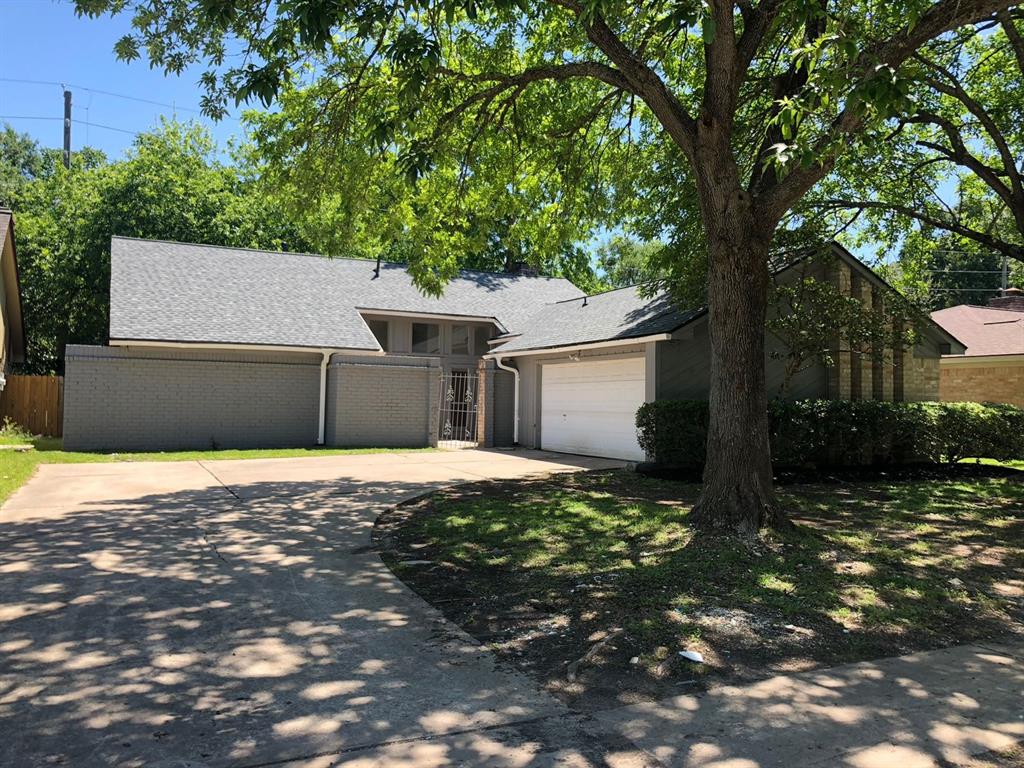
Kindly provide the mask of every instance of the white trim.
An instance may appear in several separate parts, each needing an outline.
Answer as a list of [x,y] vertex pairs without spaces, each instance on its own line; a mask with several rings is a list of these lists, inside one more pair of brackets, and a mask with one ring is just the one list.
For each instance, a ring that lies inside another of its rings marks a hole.
[[537,356],[536,355],[563,353],[571,351],[595,349],[624,346],[632,346],[651,342],[672,340],[672,333],[661,333],[641,337],[627,338],[585,343],[580,344],[518,350],[503,352],[499,349],[484,355],[484,359],[496,359],[500,357]]
[[507,366],[503,363],[503,359],[500,355],[495,358],[495,363],[498,368],[513,374],[514,378],[514,400],[513,404],[514,410],[513,437],[513,444],[518,446],[519,442],[519,433],[520,411],[519,405],[520,391],[520,374],[518,369]]
[[317,445],[324,445],[325,441],[326,394],[328,364],[332,353],[330,350],[325,349],[321,351],[322,357],[320,367],[319,390],[318,423],[318,430]]
[[[181,349],[198,349],[275,352],[287,352],[311,354],[321,354],[324,348],[316,347],[250,344],[199,342],[177,342],[142,340],[112,339],[108,342],[111,346],[168,348]],[[364,348],[331,348],[332,353],[353,353],[380,356],[387,354],[382,350],[376,350]]]
[[507,329],[493,316],[464,315],[445,313],[439,313],[417,312],[387,309],[362,307],[356,307],[356,311],[362,315],[392,316],[410,318],[416,318],[457,322],[481,322],[493,324],[500,329],[503,333],[507,333]]
[[1024,365],[1024,353],[1014,353],[1012,354],[974,355],[943,355],[940,360],[940,366],[969,367],[995,367]]

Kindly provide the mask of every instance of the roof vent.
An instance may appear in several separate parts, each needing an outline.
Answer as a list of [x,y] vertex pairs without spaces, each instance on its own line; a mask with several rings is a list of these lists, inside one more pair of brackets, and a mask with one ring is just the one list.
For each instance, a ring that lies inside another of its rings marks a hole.
[[1003,290],[1000,296],[989,299],[989,305],[990,307],[1024,312],[1024,292],[1020,288],[1012,287]]

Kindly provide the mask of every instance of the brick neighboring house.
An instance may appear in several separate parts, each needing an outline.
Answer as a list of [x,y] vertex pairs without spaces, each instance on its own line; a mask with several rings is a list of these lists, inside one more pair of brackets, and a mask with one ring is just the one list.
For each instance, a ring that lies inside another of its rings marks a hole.
[[[463,271],[436,298],[420,294],[402,265],[306,255],[121,238],[112,241],[109,345],[67,347],[65,359],[65,448],[147,450],[185,448],[332,445],[389,447],[439,444],[523,446],[633,460],[644,459],[636,438],[635,413],[645,401],[667,398],[707,398],[709,389],[710,343],[705,309],[680,309],[665,294],[647,298],[636,286],[587,297],[568,281],[530,275]],[[835,365],[808,364],[783,387],[786,348],[769,335],[764,366],[771,396],[893,400],[937,400],[940,353],[963,350],[955,338],[928,321],[914,349],[848,349],[837,329]],[[775,274],[777,282],[812,277],[828,280],[883,314],[894,290],[843,248],[833,245],[830,258],[800,260]]]
[[945,401],[967,401],[1005,403],[1024,408],[1024,292],[1017,288],[1010,288],[984,306],[960,305],[933,312],[931,316],[934,321],[963,341],[967,348],[964,355],[943,355],[940,366],[940,398]]

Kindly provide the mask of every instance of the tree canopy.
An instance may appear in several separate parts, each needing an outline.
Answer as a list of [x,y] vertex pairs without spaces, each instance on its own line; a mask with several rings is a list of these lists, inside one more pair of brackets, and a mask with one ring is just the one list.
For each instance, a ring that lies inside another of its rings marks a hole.
[[74,153],[70,170],[63,167],[59,150],[46,150],[9,129],[0,134],[0,165],[23,169],[9,187],[9,201],[17,216],[18,253],[27,341],[27,369],[32,372],[60,371],[66,343],[106,343],[108,327],[110,235],[119,235],[253,247],[302,249],[306,244],[294,227],[274,210],[272,201],[258,191],[255,180],[216,159],[214,145],[208,133],[198,126],[167,122],[153,132],[140,135],[123,161],[108,162],[102,154],[88,149]]
[[888,120],[914,113],[911,95],[925,74],[913,56],[924,47],[1013,4],[1005,0],[907,0],[837,3],[820,0],[551,0],[537,4],[516,0],[287,0],[269,5],[262,0],[164,0],[157,8],[144,0],[76,0],[81,13],[131,13],[134,31],[119,42],[116,52],[126,60],[142,56],[175,74],[197,61],[206,66],[204,110],[219,116],[231,102],[257,101],[282,108],[260,123],[268,164],[316,203],[336,192],[349,232],[369,231],[410,243],[409,270],[422,289],[437,292],[486,233],[503,230],[514,250],[541,264],[602,229],[619,226],[647,241],[661,240],[671,268],[687,263],[686,253],[706,254],[712,364],[708,456],[701,498],[690,517],[695,526],[746,533],[785,521],[772,492],[763,361],[770,250],[784,219],[846,153],[878,138]]
[[888,135],[838,165],[837,173],[818,188],[809,204],[812,210],[837,212],[839,217],[860,213],[856,226],[861,242],[884,252],[899,252],[897,275],[910,279],[901,286],[934,307],[963,302],[982,303],[1000,284],[1003,256],[1010,260],[1011,271],[1024,276],[1024,12],[1017,8],[997,11],[986,20],[928,44],[912,60],[919,73],[914,87],[914,110],[894,122]]

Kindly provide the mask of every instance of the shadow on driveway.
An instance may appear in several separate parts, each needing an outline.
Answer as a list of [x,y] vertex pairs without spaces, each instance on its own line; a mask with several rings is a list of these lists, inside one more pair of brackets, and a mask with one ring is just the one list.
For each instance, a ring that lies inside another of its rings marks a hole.
[[[399,582],[368,547],[375,516],[394,501],[463,477],[458,471],[409,467],[410,481],[367,480],[355,473],[329,481],[295,480],[208,486],[95,502],[80,498],[65,511],[43,510],[25,497],[0,526],[0,718],[5,724],[0,756],[2,766],[73,765],[256,765],[303,757],[332,755],[380,743],[460,733],[459,744],[431,743],[431,765],[455,748],[470,764],[493,758],[501,726],[566,716],[566,711],[516,672],[498,668],[492,655],[449,623]],[[515,765],[533,765],[533,753],[549,761],[554,754],[530,738],[506,733],[501,739],[517,742]]]

